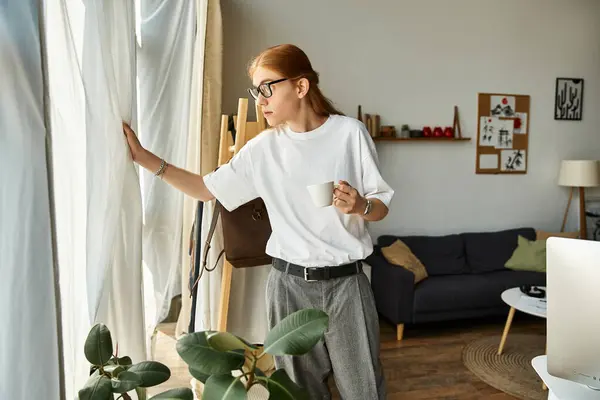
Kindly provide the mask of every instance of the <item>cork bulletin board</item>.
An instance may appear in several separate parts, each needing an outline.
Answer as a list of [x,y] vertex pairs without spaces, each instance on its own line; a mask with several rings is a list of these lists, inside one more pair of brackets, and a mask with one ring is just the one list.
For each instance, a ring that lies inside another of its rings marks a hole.
[[523,174],[527,173],[529,130],[530,95],[522,95],[491,93],[478,93],[478,115],[476,169],[476,174]]

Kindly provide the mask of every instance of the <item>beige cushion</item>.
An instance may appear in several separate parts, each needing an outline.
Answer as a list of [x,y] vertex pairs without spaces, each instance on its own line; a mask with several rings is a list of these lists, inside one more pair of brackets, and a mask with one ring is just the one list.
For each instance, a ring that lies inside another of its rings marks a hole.
[[579,232],[557,232],[557,233],[541,231],[542,230],[537,230],[536,233],[536,240],[545,240],[549,238],[550,237],[559,237],[576,239],[579,238]]
[[412,252],[408,246],[405,243],[398,239],[391,245],[381,249],[384,256],[389,263],[402,267],[412,272],[415,276],[415,284],[427,278],[428,276],[425,266],[421,262]]

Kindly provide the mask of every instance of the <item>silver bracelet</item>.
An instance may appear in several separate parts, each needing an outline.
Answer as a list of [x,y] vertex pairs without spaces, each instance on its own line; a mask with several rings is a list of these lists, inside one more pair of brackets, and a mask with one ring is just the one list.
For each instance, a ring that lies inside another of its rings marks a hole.
[[367,202],[363,215],[365,215],[365,216],[369,214],[372,208],[372,201],[369,199],[367,199]]
[[165,160],[163,159],[161,159],[161,163],[160,167],[156,172],[154,175],[156,176],[160,176],[164,171],[167,164]]

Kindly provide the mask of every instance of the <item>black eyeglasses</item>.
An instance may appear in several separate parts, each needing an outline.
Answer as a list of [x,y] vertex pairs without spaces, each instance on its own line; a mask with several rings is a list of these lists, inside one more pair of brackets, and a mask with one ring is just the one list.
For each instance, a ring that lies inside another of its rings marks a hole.
[[282,82],[288,80],[288,78],[284,78],[273,81],[263,83],[256,87],[252,87],[248,89],[249,94],[257,101],[259,95],[261,95],[265,98],[268,98],[272,96],[272,92],[271,85]]

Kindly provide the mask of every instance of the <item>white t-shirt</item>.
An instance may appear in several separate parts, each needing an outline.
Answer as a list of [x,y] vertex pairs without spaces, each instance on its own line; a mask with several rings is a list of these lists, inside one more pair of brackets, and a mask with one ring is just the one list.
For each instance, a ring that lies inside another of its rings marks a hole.
[[332,181],[345,180],[363,196],[369,198],[377,198],[389,207],[394,192],[381,176],[375,146],[363,123],[354,118],[331,114],[324,124],[312,131],[299,133],[286,126],[268,129],[246,143],[230,162],[204,177],[205,185],[229,212],[251,200],[261,196],[266,205],[272,229],[272,234],[267,244],[266,253],[281,260],[308,267],[335,266],[366,258],[373,250],[372,240],[366,227],[366,222],[361,216],[344,214],[334,206],[319,208],[313,204],[307,189],[309,185]]

